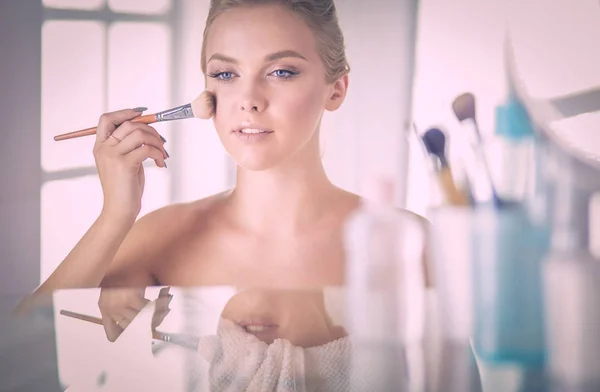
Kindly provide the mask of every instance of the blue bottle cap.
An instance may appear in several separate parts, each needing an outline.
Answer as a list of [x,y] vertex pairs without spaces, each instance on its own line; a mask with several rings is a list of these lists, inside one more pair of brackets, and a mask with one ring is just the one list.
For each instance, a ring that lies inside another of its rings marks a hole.
[[505,104],[496,107],[495,116],[495,131],[496,135],[509,139],[516,140],[534,136],[534,131],[532,123],[526,110],[522,104],[512,94]]

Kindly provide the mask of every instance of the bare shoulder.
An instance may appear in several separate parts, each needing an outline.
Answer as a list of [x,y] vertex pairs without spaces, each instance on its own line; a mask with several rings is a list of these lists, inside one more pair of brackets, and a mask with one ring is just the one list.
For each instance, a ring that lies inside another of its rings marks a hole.
[[428,219],[416,213],[406,209],[399,208],[398,210],[402,213],[417,221],[422,225],[424,229],[428,230],[429,228],[430,223]]
[[179,232],[186,229],[189,225],[194,223],[205,215],[209,215],[222,194],[218,194],[192,202],[179,203],[168,205],[153,211],[145,215],[136,221],[129,236],[133,239],[139,239],[140,241],[160,244]]
[[424,283],[425,287],[429,289],[433,287],[433,281],[431,275],[429,264],[429,252],[430,242],[429,237],[430,225],[430,221],[424,217],[411,211],[404,209],[399,209],[401,213],[405,214],[412,219],[419,223],[421,227],[421,232],[423,236],[422,249],[423,265],[422,263],[424,278]]
[[148,213],[137,220],[121,245],[103,280],[103,286],[110,285],[149,285],[157,283],[153,275],[153,268],[156,257],[168,249],[185,233],[193,230],[212,213],[224,194],[217,194],[193,202],[179,203],[168,205]]
[[[390,210],[394,210],[398,212],[409,219],[415,220],[419,223],[427,230],[430,224],[428,219],[414,212],[407,209],[395,207],[390,206]],[[352,193],[345,191],[347,199],[351,200],[357,209],[359,207],[363,204],[368,203],[368,199]]]
[[171,204],[151,212],[139,219],[134,226],[137,230],[146,234],[159,234],[156,229],[160,228],[160,236],[166,237],[188,227],[188,225],[196,223],[198,218],[202,218],[210,214],[222,199],[224,194],[220,193],[201,199],[191,202]]
[[[343,200],[345,200],[345,205],[349,207],[350,210],[354,210],[358,208],[362,205],[368,202],[367,199],[358,195],[345,190],[339,190]],[[422,225],[424,229],[428,230],[429,224],[429,220],[422,216],[418,214],[407,209],[401,208],[395,208],[396,211],[405,216],[409,219],[415,220]],[[394,206],[389,208],[394,209]]]

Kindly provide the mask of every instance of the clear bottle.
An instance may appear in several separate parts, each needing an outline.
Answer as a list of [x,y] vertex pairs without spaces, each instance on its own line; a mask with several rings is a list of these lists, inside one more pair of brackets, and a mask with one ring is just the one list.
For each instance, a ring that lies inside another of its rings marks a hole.
[[371,193],[376,195],[374,200],[365,200],[346,223],[344,240],[346,260],[347,327],[354,346],[353,365],[353,385],[364,385],[365,381],[374,382],[369,387],[378,386],[374,390],[407,390],[410,372],[406,357],[406,346],[422,338],[424,299],[424,283],[422,265],[423,234],[422,227],[411,216],[391,206],[392,197],[391,184],[383,182],[374,186]]

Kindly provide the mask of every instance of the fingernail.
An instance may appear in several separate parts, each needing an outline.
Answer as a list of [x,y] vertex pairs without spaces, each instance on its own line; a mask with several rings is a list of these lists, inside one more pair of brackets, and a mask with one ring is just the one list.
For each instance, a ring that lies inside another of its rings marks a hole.
[[164,150],[167,158],[171,158],[170,157],[166,149]]
[[164,167],[167,168],[168,168],[166,162],[164,162]]
[[164,143],[167,143],[167,140],[161,135],[159,135],[161,139]]
[[137,107],[133,109],[133,111],[138,112],[143,112],[149,109],[146,107]]

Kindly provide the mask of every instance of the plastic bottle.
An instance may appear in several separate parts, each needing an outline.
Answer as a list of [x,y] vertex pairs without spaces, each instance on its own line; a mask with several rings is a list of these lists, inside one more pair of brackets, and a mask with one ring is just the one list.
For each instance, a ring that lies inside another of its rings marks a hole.
[[548,251],[550,236],[549,222],[543,218],[544,214],[530,208],[540,196],[534,180],[537,176],[534,155],[535,142],[533,129],[526,110],[510,95],[507,102],[496,109],[496,134],[498,140],[500,168],[496,188],[502,201],[499,207],[484,206],[476,209],[475,214],[473,243],[474,331],[474,344],[477,355],[491,362],[510,362],[534,367],[543,365],[546,359],[542,280],[542,262]]
[[422,338],[423,325],[424,295],[422,260],[423,238],[422,227],[407,214],[391,206],[393,195],[390,183],[382,182],[373,185],[369,192],[375,196],[373,200],[365,200],[348,220],[345,229],[347,321],[348,331],[354,344],[353,369],[353,386],[365,385],[365,380],[374,383],[366,385],[372,390],[401,391],[408,389],[410,372],[406,357],[407,344]]

